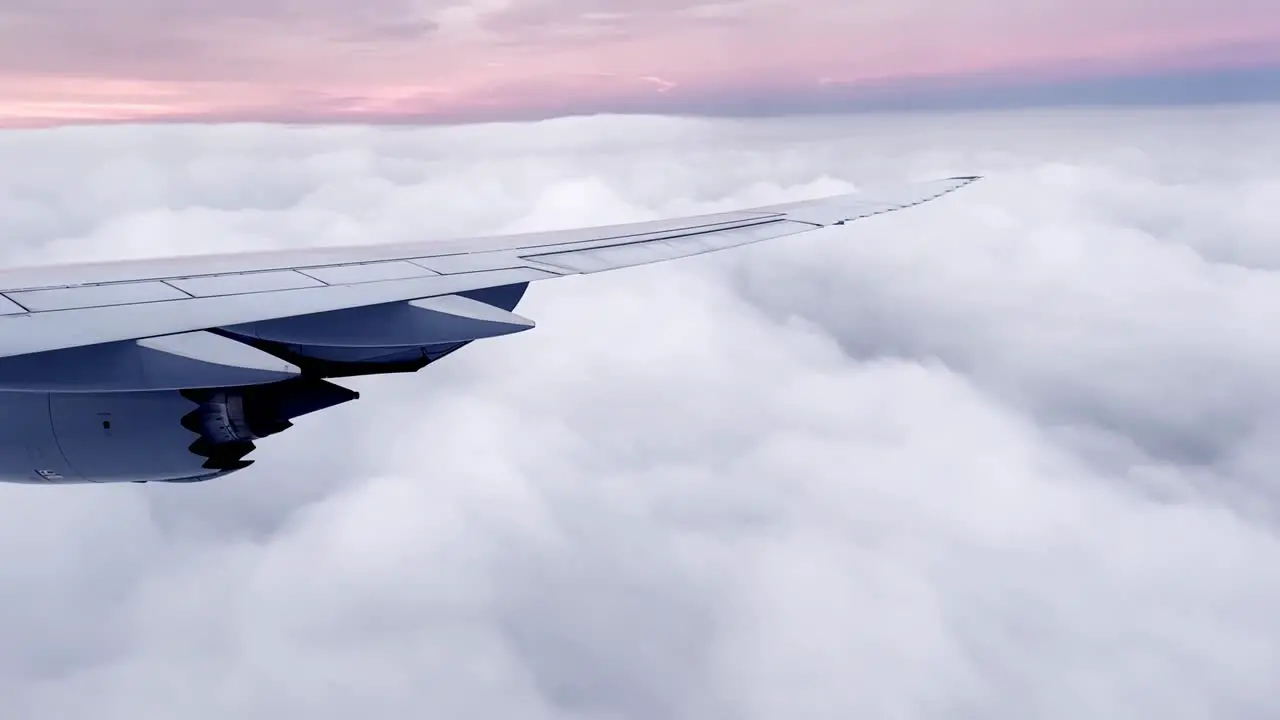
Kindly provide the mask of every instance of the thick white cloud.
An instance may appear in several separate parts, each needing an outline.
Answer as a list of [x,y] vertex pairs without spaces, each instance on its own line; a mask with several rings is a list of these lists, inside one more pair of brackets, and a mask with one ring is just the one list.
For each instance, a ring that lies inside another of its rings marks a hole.
[[308,418],[260,447],[255,468],[205,486],[0,487],[0,713],[7,717],[374,717],[687,718],[1270,717],[1280,710],[1280,491],[1280,343],[1273,330],[1280,307],[1277,108],[721,121],[609,118],[439,129],[87,128],[0,135],[0,227],[11,262],[406,239],[621,221],[814,195],[880,180],[980,171],[989,179],[941,202],[838,229],[688,261],[534,285],[520,311],[540,321],[536,331],[473,346],[418,375],[358,380],[364,399]]

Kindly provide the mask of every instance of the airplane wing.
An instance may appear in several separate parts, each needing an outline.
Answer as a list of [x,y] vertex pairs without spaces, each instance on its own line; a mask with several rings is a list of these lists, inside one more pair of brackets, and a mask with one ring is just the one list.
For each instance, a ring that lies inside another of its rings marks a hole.
[[978,178],[960,177],[908,185],[880,192],[858,193],[696,217],[590,228],[460,240],[183,257],[12,269],[0,272],[0,358],[213,329],[456,294],[583,273],[593,273],[705,253],[804,232],[918,205],[963,187]]
[[530,282],[675,259],[801,233],[918,205],[964,187],[977,177],[956,178],[703,216],[580,229],[456,240],[198,256],[0,270],[0,482],[201,481],[248,466],[252,441],[288,428],[293,418],[355,398],[357,394],[327,379],[417,370],[476,340],[528,330],[535,323],[512,312]]

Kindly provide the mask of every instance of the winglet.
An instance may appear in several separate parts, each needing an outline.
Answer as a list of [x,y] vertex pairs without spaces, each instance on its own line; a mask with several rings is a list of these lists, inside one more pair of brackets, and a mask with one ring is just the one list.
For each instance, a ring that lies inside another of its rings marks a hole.
[[769,206],[767,210],[783,213],[786,219],[818,226],[840,225],[854,220],[913,207],[949,194],[978,180],[981,176],[958,176],[941,180],[909,184],[891,190],[879,189],[866,193],[852,193],[809,201],[805,201]]

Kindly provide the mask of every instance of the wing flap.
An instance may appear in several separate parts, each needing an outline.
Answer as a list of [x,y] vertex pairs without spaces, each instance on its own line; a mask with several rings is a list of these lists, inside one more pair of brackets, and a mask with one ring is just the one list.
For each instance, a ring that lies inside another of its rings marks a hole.
[[390,261],[331,266],[306,269],[299,271],[325,284],[348,284],[412,278],[436,275],[438,273],[411,261]]
[[161,281],[129,282],[32,290],[6,293],[7,298],[32,312],[44,312],[93,307],[116,306],[186,299],[190,296],[178,289]]
[[525,264],[509,251],[491,252],[455,254],[432,257],[414,258],[409,262],[442,275],[451,275],[514,268]]
[[701,232],[655,240],[605,245],[561,252],[526,255],[524,259],[576,273],[592,273],[696,255],[816,229],[813,225],[785,220],[774,220],[712,232]]
[[277,291],[322,286],[324,282],[292,270],[284,270],[195,277],[168,280],[164,283],[177,288],[190,296],[205,297]]

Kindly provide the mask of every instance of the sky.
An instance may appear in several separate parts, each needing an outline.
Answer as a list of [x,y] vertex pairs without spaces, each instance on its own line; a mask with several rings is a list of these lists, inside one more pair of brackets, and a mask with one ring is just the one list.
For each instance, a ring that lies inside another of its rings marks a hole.
[[992,0],[814,0],[798,3],[781,0],[291,0],[111,0],[1,0],[0,5],[0,126],[43,126],[68,122],[162,120],[416,123],[527,119],[594,113],[669,113],[742,116],[868,110],[1054,105],[1219,103],[1280,100],[1280,5],[1271,0],[1032,0],[1014,3]]
[[733,119],[625,116],[437,127],[210,125],[68,127],[0,133],[0,259],[4,264],[485,234],[635,220],[819,195],[911,178],[981,173],[983,181],[919,208],[699,258],[535,284],[517,310],[538,328],[470,346],[418,374],[344,381],[363,397],[307,418],[259,444],[254,467],[209,484],[0,489],[0,717],[284,718],[776,719],[874,717],[898,720],[1275,718],[1280,710],[1280,382],[1275,316],[1280,309],[1280,105],[1181,108],[1126,108]]

